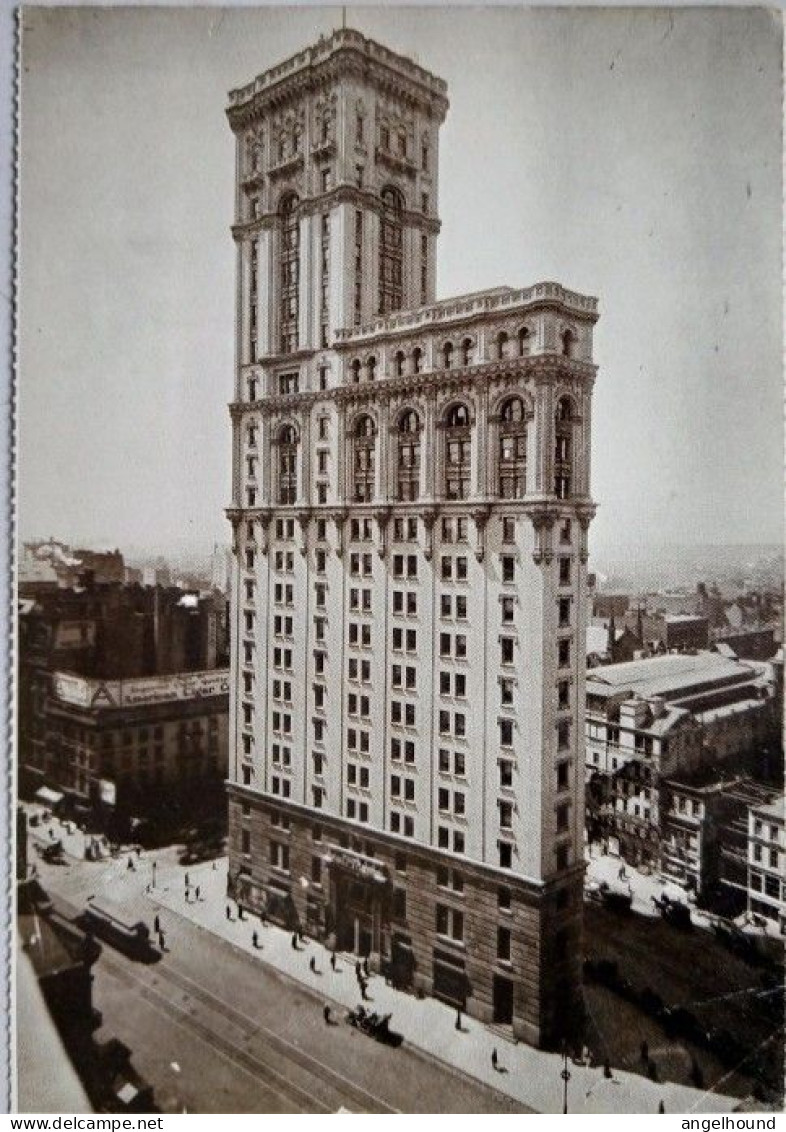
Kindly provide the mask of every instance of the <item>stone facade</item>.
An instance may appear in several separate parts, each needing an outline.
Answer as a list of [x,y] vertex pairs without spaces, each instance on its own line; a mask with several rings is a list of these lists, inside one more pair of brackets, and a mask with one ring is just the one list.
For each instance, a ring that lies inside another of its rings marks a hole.
[[[233,581],[230,729],[230,882],[241,900],[370,958],[423,991],[442,995],[536,1043],[550,1042],[579,1001],[584,735],[587,530],[595,509],[588,490],[595,301],[552,282],[434,301],[438,130],[448,107],[443,82],[353,31],[341,31],[232,94],[228,115],[239,146],[235,238],[239,249],[236,388],[233,404]],[[511,909],[499,907],[499,888],[511,893]],[[405,875],[396,869],[396,855],[408,859]]]

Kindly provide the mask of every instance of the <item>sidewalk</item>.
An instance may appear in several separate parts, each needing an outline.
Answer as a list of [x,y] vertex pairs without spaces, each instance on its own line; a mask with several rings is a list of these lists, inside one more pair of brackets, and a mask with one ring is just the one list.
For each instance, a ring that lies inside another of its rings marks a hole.
[[[148,882],[149,863],[140,876],[125,878],[126,897],[135,888],[150,912],[158,905],[225,939],[260,961],[313,990],[321,998],[345,1010],[361,1002],[354,971],[355,956],[337,956],[337,972],[329,967],[330,952],[321,944],[310,941],[296,951],[291,946],[291,934],[273,925],[262,927],[258,918],[247,915],[245,921],[238,921],[236,904],[230,902],[233,920],[226,919],[226,858],[185,868],[176,865],[159,870],[156,886],[149,895],[140,891]],[[378,974],[368,983],[372,1010],[392,1013],[391,1025],[409,1044],[541,1112],[562,1112],[562,1057],[502,1040],[476,1020],[463,1016],[463,1033],[455,1030],[456,1011],[433,998],[419,999],[389,987]],[[677,1084],[652,1082],[640,1076],[615,1070],[613,1079],[605,1080],[602,1069],[570,1064],[569,1107],[571,1112],[618,1113],[634,1112],[657,1113],[661,1100],[667,1112],[731,1112],[737,1098],[705,1093]],[[186,904],[184,879],[187,871],[191,888],[191,902]],[[500,1070],[491,1066],[492,1049],[497,1048]],[[255,951],[251,935],[256,929],[261,947]],[[200,901],[193,899],[196,886],[200,887]],[[308,967],[314,956],[318,974]]]

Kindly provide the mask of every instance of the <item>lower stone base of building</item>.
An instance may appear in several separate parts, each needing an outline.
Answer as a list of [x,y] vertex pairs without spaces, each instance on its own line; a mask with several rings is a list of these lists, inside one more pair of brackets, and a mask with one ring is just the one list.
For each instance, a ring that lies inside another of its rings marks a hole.
[[555,1048],[576,1036],[583,1022],[581,993],[583,868],[572,868],[545,884],[332,817],[233,784],[229,785],[229,894],[243,907],[293,931],[303,931],[335,950],[354,954],[396,986],[424,996],[434,996],[481,1021],[510,1027],[514,1037],[536,1046]]

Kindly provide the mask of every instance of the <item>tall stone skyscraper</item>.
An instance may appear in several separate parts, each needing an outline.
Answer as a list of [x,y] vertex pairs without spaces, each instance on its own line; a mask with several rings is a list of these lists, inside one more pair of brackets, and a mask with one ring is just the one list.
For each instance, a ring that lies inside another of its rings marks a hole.
[[549,282],[435,301],[439,134],[448,106],[445,84],[411,61],[347,28],[333,34],[231,93],[228,118],[236,138],[237,358],[233,422],[232,673],[230,783],[230,890],[243,905],[370,958],[397,982],[439,996],[536,1044],[555,1041],[580,1004],[587,530],[594,511],[589,488],[592,340],[597,301]]

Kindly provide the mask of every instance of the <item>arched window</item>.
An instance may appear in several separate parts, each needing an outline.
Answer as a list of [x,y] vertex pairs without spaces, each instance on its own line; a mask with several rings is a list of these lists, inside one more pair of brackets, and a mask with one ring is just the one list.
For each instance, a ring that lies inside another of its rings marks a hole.
[[500,410],[498,462],[498,493],[500,497],[508,499],[522,498],[526,493],[526,412],[521,398],[516,396],[505,401]]
[[298,342],[299,299],[298,295],[299,273],[299,225],[297,209],[298,199],[295,193],[284,195],[280,205],[281,229],[281,353],[291,353],[297,349]]
[[563,397],[558,401],[555,418],[554,483],[554,492],[558,499],[566,499],[571,495],[572,485],[572,458],[574,413],[572,403],[569,397]]
[[252,422],[247,425],[246,432],[246,436],[247,446],[250,448],[255,448],[257,444],[258,423]]
[[507,347],[509,336],[504,330],[498,333],[496,338],[497,354],[497,358],[502,361],[507,355]]
[[411,501],[419,498],[420,460],[420,440],[421,426],[418,414],[413,409],[408,409],[401,416],[398,427],[397,476],[397,499],[403,501]]
[[453,357],[454,348],[452,342],[446,342],[442,348],[443,364],[444,368],[447,369],[451,368]]
[[367,361],[367,369],[368,379],[373,381],[376,376],[376,369],[377,363],[376,359],[372,354]]
[[394,359],[394,374],[399,377],[404,375],[405,361],[405,356],[402,350],[396,352]]
[[295,428],[290,425],[286,425],[281,430],[278,437],[278,503],[283,504],[295,504],[297,495],[297,466],[298,440]]
[[403,304],[402,263],[403,233],[403,197],[397,189],[387,186],[381,193],[382,209],[380,251],[379,300],[379,312],[384,314],[401,309]]
[[360,502],[372,501],[374,494],[376,429],[372,417],[365,415],[359,418],[355,426],[353,440],[353,457],[354,501]]
[[416,347],[413,351],[412,357],[413,361],[413,373],[418,374],[422,372],[422,362],[423,352],[420,347]]
[[350,364],[351,379],[353,383],[358,383],[360,379],[361,362],[356,357]]
[[467,337],[461,342],[462,364],[466,366],[472,364],[473,358],[473,343],[471,338]]
[[562,350],[563,357],[571,358],[574,356],[576,337],[575,333],[569,327],[561,334]]
[[471,462],[471,424],[469,411],[466,405],[460,403],[451,406],[446,415],[444,423],[445,441],[444,480],[444,494],[447,499],[467,499],[470,494]]
[[518,333],[518,347],[520,356],[524,356],[530,354],[532,337],[529,327],[521,327]]

